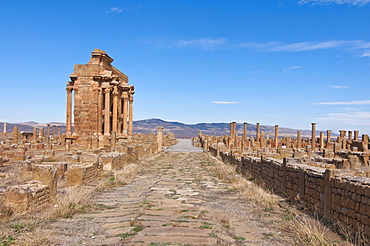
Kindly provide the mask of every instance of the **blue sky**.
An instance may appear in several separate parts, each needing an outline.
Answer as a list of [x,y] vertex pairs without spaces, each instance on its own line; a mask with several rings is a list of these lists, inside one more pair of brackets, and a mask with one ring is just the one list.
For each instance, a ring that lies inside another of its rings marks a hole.
[[113,65],[129,76],[130,83],[135,85],[134,120],[157,118],[188,123],[238,121],[310,130],[311,122],[317,122],[317,130],[359,130],[361,134],[370,134],[370,0],[188,0],[184,1],[166,0],[56,1],[0,0],[0,45],[1,49],[0,84],[0,121],[13,122],[33,121],[44,122],[56,121],[65,122],[66,84],[75,64],[87,64],[93,49],[103,49],[114,59]]

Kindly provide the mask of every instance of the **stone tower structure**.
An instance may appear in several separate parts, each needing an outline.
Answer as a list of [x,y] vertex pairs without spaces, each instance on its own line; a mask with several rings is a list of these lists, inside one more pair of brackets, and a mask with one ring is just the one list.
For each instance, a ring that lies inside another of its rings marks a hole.
[[[74,65],[74,71],[70,76],[71,81],[67,82],[66,133],[66,138],[74,141],[81,145],[96,147],[103,147],[111,142],[113,137],[115,142],[117,138],[124,138],[132,134],[133,112],[133,102],[134,86],[128,84],[128,77],[112,65],[113,60],[104,50],[95,49],[88,64],[78,65]],[[74,130],[72,133],[72,108],[74,109],[73,113],[74,123]]]

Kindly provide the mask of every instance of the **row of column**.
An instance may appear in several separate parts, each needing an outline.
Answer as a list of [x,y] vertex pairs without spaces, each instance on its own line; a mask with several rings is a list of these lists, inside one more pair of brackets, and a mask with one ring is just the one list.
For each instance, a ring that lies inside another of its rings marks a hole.
[[[108,136],[113,130],[121,135],[132,135],[133,129],[133,97],[134,91],[130,90],[121,94],[118,91],[118,86],[107,86],[99,89],[98,100],[98,123],[97,121],[98,127],[97,126],[98,132]],[[71,86],[67,86],[66,91],[67,89],[66,122],[66,132],[67,136],[72,136],[72,93],[75,89]],[[100,131],[103,124],[104,119],[104,127],[101,133]],[[112,113],[111,110],[111,100],[113,101]],[[103,92],[105,100],[103,103]],[[113,99],[111,99],[111,93],[113,94]],[[102,109],[104,104],[104,110]],[[110,121],[112,116],[112,122]]]
[[[105,94],[104,111],[104,124],[103,135],[109,135],[113,130],[121,135],[132,135],[133,129],[133,97],[134,91],[129,91],[126,93],[122,93],[121,98],[119,98],[118,85],[113,87],[106,87],[99,91],[99,105],[102,105],[102,91],[103,89]],[[110,121],[111,119],[111,98],[110,98],[112,90],[113,90],[112,125],[112,130],[111,127]],[[100,115],[98,125],[102,126],[102,118]],[[99,114],[103,110],[98,109]],[[123,120],[119,121],[119,118]]]
[[[39,134],[37,136],[37,130],[38,128],[34,127],[33,129],[32,140],[33,142],[37,142],[37,137],[43,138],[45,136],[44,132],[44,128],[39,128]],[[18,143],[19,139],[19,131],[17,126],[14,126],[13,131],[13,143],[16,144]],[[53,125],[53,130],[52,135],[53,137],[56,136],[60,137],[61,135],[61,127],[59,126]],[[46,137],[47,135],[47,140],[49,143],[49,137],[51,134],[50,124],[47,124],[47,132]]]
[[[311,132],[311,141],[312,149],[316,149],[316,123],[311,123],[312,127]],[[238,137],[236,130],[236,122],[231,122],[230,125],[230,136],[233,140]],[[275,133],[274,137],[275,147],[279,146],[278,145],[279,129],[279,125],[275,125]],[[260,123],[256,123],[256,140],[259,141],[261,140],[261,134]],[[324,132],[320,132],[319,145],[320,149],[324,149]],[[302,141],[301,136],[301,131],[297,131],[297,147],[301,146]],[[247,123],[244,123],[244,127],[243,132],[242,139],[245,140],[247,139]],[[331,143],[331,130],[327,130],[327,143]],[[354,136],[353,140],[355,141],[359,141],[359,131],[354,131]],[[340,133],[340,137],[345,140],[346,138],[346,131],[339,131]],[[352,131],[348,131],[348,139],[352,141]]]

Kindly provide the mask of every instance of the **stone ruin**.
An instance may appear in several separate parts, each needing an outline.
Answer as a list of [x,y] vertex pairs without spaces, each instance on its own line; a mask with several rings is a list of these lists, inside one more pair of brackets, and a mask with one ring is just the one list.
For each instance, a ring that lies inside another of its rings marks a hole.
[[[10,212],[17,214],[26,213],[30,208],[39,206],[53,202],[60,188],[71,186],[77,186],[86,185],[100,178],[105,171],[121,169],[126,165],[153,155],[161,151],[163,147],[167,147],[177,142],[174,135],[169,132],[163,136],[162,127],[158,127],[158,132],[147,135],[135,134],[132,129],[133,117],[133,102],[134,86],[128,84],[128,77],[110,64],[114,60],[102,50],[95,49],[92,53],[92,57],[87,65],[75,65],[74,72],[70,75],[71,81],[67,83],[66,133],[61,133],[60,127],[48,124],[47,129],[35,127],[32,133],[19,132],[18,127],[14,127],[13,132],[8,134],[4,123],[4,132],[0,134],[0,201],[1,205],[0,219]],[[72,111],[74,115],[74,124],[72,124]]]
[[364,134],[360,140],[358,131],[348,132],[348,138],[345,131],[340,131],[340,135],[333,141],[330,130],[327,131],[326,140],[322,131],[316,139],[316,123],[312,123],[312,133],[311,138],[305,139],[301,137],[301,132],[297,131],[297,138],[283,137],[279,138],[278,125],[275,126],[275,133],[273,138],[265,137],[257,122],[256,137],[247,137],[247,123],[244,123],[243,133],[240,137],[236,130],[236,122],[230,122],[230,136],[209,136],[199,133],[198,137],[193,138],[193,145],[201,147],[224,162],[236,166],[240,173],[251,176],[255,179],[262,181],[266,188],[270,188],[276,192],[299,202],[305,207],[313,211],[326,220],[334,223],[338,221],[347,227],[350,232],[354,234],[359,233],[370,239],[370,201],[369,136]]

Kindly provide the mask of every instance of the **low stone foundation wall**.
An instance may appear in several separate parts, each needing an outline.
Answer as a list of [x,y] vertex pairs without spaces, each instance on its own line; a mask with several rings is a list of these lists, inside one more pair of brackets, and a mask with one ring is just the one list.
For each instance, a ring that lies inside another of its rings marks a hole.
[[32,205],[41,205],[50,202],[50,189],[48,185],[44,185],[39,181],[30,181],[23,185],[11,186],[7,188],[4,197],[4,202],[3,206],[10,208],[16,213],[23,213],[27,211]]
[[348,226],[352,233],[361,232],[370,239],[370,178],[364,177],[352,176],[350,171],[320,168],[298,163],[292,158],[285,158],[282,160],[278,160],[270,158],[262,158],[232,155],[227,152],[218,152],[217,149],[209,146],[208,148],[210,153],[215,156],[219,155],[223,162],[236,166],[238,171],[244,174],[248,174],[257,179],[259,179],[265,183],[267,187],[272,189],[291,198],[298,199],[307,207],[311,209],[324,218],[329,221],[339,221],[343,224]]
[[68,167],[68,171],[66,177],[67,182],[67,186],[84,185],[85,185],[97,179],[102,170],[102,167],[99,167],[99,163],[97,161],[96,163],[90,164],[78,164],[72,165]]

